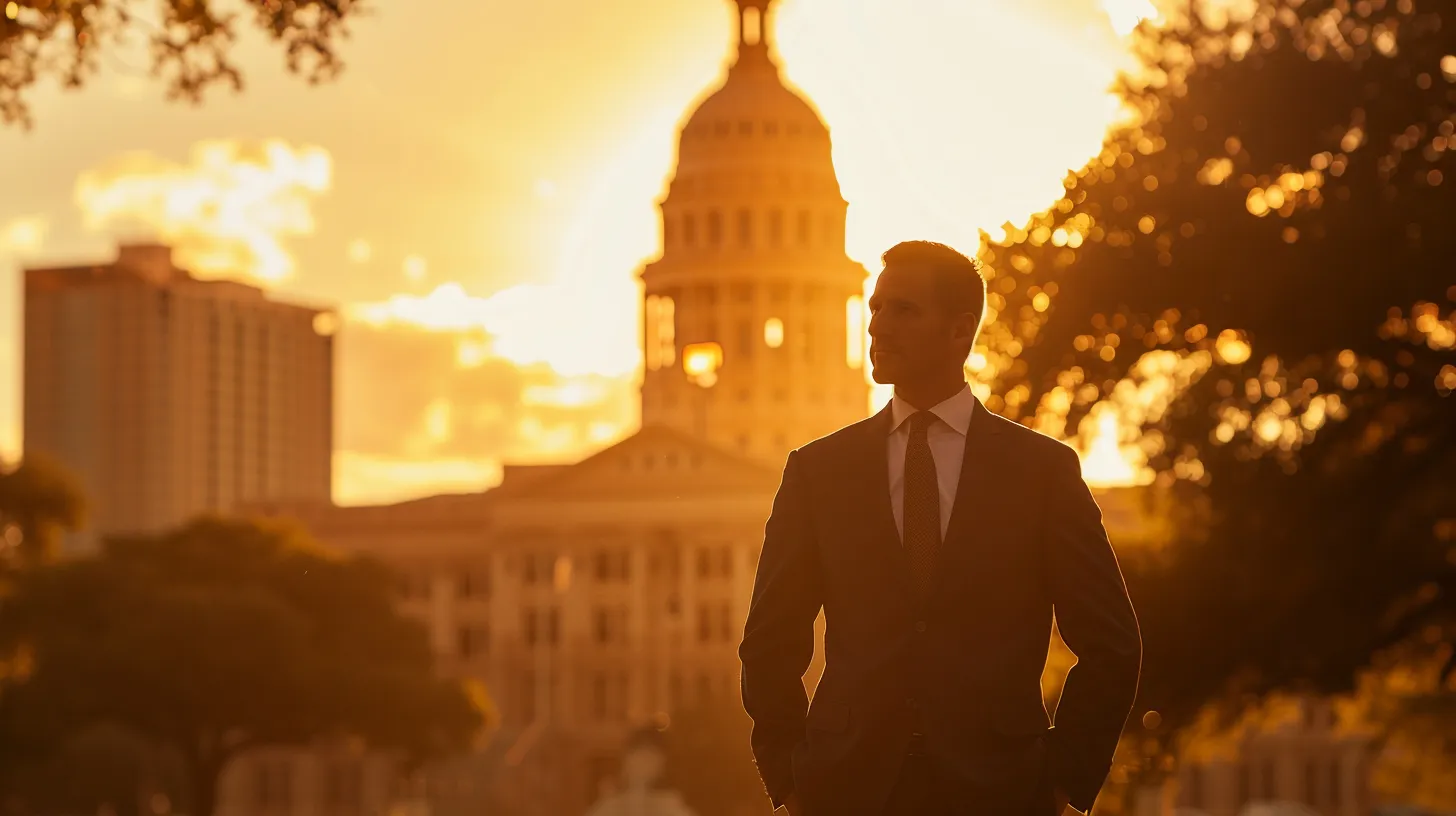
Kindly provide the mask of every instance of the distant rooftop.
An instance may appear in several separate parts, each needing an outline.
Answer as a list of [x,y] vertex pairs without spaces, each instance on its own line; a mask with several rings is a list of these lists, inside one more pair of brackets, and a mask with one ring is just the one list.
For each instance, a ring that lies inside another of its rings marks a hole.
[[[276,302],[261,288],[241,281],[224,279],[199,279],[174,262],[172,246],[155,242],[126,242],[118,245],[116,259],[110,263],[26,268],[26,288],[42,291],[114,284],[123,279],[163,288],[182,288],[205,291],[209,297],[227,300]],[[327,308],[306,306],[289,302],[284,304],[317,312],[332,311]]]

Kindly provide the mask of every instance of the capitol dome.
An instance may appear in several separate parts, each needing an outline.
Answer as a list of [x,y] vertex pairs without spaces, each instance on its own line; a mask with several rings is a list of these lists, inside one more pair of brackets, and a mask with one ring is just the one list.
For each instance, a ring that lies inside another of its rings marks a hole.
[[773,0],[736,0],[736,47],[724,77],[683,120],[676,166],[659,205],[662,230],[661,254],[642,269],[644,370],[641,390],[643,427],[663,424],[717,446],[780,468],[792,448],[865,417],[869,391],[863,369],[863,286],[868,273],[845,254],[846,200],[842,197],[832,158],[829,130],[809,101],[786,86],[772,53],[766,17]]
[[701,102],[685,122],[680,133],[677,178],[720,169],[736,172],[782,169],[801,173],[808,167],[819,180],[834,179],[829,132],[819,114],[805,98],[785,85],[771,49],[765,15],[772,0],[736,0],[739,7],[737,49],[724,81]]

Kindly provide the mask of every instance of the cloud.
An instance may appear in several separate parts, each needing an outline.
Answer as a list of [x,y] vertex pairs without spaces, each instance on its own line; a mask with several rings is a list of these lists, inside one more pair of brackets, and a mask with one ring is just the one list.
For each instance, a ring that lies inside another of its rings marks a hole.
[[315,199],[330,188],[333,164],[329,152],[319,147],[293,147],[277,139],[264,142],[206,141],[195,144],[189,162],[183,165],[147,152],[127,153],[78,176],[74,196],[89,229],[147,230],[176,247],[180,264],[203,274],[247,275],[269,283],[290,278],[296,263],[284,243],[288,237],[311,234],[315,227],[312,206]]
[[[336,359],[342,413],[339,426],[340,474],[335,498],[344,503],[394,500],[436,492],[481,489],[495,482],[502,462],[569,462],[593,452],[629,432],[638,422],[636,384],[632,377],[591,373],[563,373],[542,362],[520,364],[489,352],[495,339],[478,326],[441,319],[436,325],[358,319],[347,312]],[[468,348],[484,349],[476,357],[461,352]]]
[[[621,292],[579,288],[562,284],[524,284],[510,287],[485,297],[469,294],[459,282],[442,283],[425,296],[397,295],[381,302],[353,304],[345,308],[346,315],[356,322],[377,327],[400,326],[454,334],[458,341],[457,356],[466,365],[496,356],[519,366],[544,365],[564,376],[597,375],[620,378],[635,371],[641,359],[636,340],[637,317],[633,281],[625,281]],[[625,308],[613,308],[618,299]]]

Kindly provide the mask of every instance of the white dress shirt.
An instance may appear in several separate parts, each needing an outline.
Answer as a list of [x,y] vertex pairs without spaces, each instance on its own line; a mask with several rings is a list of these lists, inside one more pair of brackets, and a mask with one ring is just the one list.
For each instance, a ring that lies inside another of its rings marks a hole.
[[[968,385],[953,396],[928,409],[939,419],[927,428],[927,440],[936,469],[942,540],[946,534],[957,491],[965,450],[966,436],[976,401]],[[888,440],[889,490],[896,527],[902,539],[904,528],[903,507],[905,458],[909,439],[908,418],[918,410],[896,394],[891,401],[891,429]]]

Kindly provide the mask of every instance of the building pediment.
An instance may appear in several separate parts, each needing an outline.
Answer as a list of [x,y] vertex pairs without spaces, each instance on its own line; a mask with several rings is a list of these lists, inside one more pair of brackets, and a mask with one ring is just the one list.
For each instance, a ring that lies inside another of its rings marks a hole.
[[513,502],[552,501],[646,501],[733,495],[771,496],[779,484],[780,472],[757,461],[743,457],[666,426],[650,426],[581,461],[511,489],[507,479],[500,498]]

